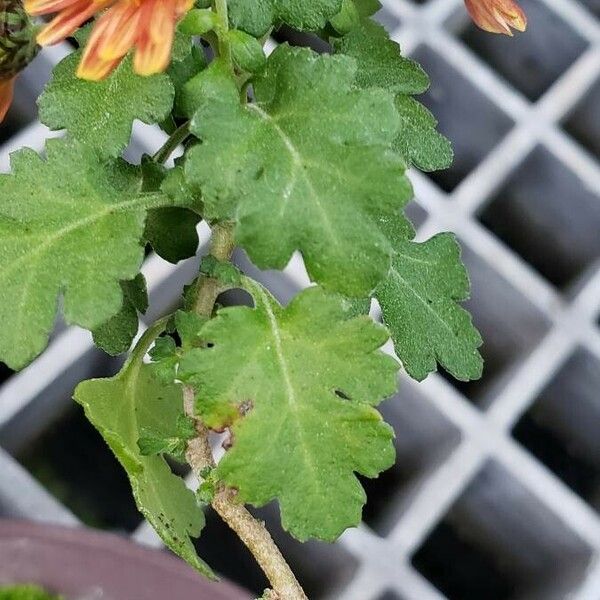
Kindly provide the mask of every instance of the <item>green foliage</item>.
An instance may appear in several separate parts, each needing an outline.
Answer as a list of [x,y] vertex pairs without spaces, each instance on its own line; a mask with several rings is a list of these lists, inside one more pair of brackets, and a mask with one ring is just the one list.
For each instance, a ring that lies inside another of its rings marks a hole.
[[389,274],[376,290],[375,295],[380,304],[385,324],[389,327],[397,354],[409,375],[418,380],[424,379],[428,373],[436,369],[436,361],[459,380],[479,379],[482,369],[482,359],[477,349],[481,344],[481,337],[472,324],[470,315],[456,303],[468,298],[469,283],[466,271],[460,260],[460,249],[452,234],[440,234],[423,243],[416,243],[396,234],[394,238],[395,256]]
[[357,90],[353,87],[356,71],[355,61],[346,57],[319,56],[309,50],[282,46],[270,56],[264,74],[254,81],[255,102],[241,107],[237,89],[225,70],[219,67],[205,70],[197,77],[196,93],[203,96],[190,128],[203,142],[189,151],[186,166],[186,177],[202,190],[205,214],[219,219],[236,218],[236,240],[260,268],[283,268],[296,248],[301,251],[310,276],[327,288],[352,296],[367,295],[389,270],[392,248],[378,223],[385,215],[397,215],[411,196],[410,185],[404,175],[404,164],[391,149],[397,129],[398,121],[391,94],[379,89]]
[[453,155],[449,141],[435,130],[437,122],[428,110],[410,96],[425,92],[429,86],[429,78],[417,63],[402,56],[398,44],[389,39],[389,34],[382,26],[368,19],[363,19],[358,25],[341,38],[333,39],[333,46],[338,53],[354,57],[358,64],[356,83],[361,88],[383,88],[396,94],[396,107],[399,119],[399,125],[394,148],[409,164],[413,164],[421,170],[428,171],[446,168],[451,163]]
[[[66,139],[49,141],[43,158],[27,148],[12,155],[12,174],[0,177],[0,359],[13,368],[23,367],[45,347],[60,304],[65,321],[92,330],[94,342],[112,355],[128,351],[139,328],[138,315],[148,308],[146,283],[139,270],[147,248],[173,264],[197,254],[200,218],[214,231],[210,251],[200,262],[196,278],[184,288],[182,308],[149,327],[117,376],[82,382],[74,395],[126,470],[139,508],[169,548],[210,578],[214,574],[195,553],[192,541],[205,524],[201,505],[223,501],[261,506],[278,501],[283,525],[295,538],[333,540],[346,528],[358,524],[366,498],[357,476],[376,477],[394,461],[393,433],[375,407],[395,391],[399,363],[380,349],[390,336],[405,372],[419,381],[440,365],[458,379],[468,380],[481,375],[480,336],[460,303],[469,297],[469,282],[455,237],[445,232],[421,243],[402,211],[413,194],[405,171],[412,166],[427,171],[446,167],[453,157],[449,142],[436,130],[436,119],[415,97],[428,89],[429,78],[417,63],[401,55],[399,47],[371,17],[381,7],[377,0],[199,0],[177,26],[171,62],[165,73],[148,77],[135,76],[130,55],[104,81],[92,83],[74,76],[81,50],[61,61],[39,102],[41,119],[52,129],[67,129]],[[259,269],[283,269],[297,250],[316,286],[300,293],[284,308],[264,288],[245,277],[229,259],[233,245],[241,246]],[[332,45],[333,55],[282,45],[267,58],[263,48],[267,33],[281,25],[318,34]],[[170,138],[135,166],[122,159],[135,119],[159,126]],[[200,481],[195,494],[169,468],[169,459],[188,460]],[[224,457],[214,466],[207,445],[206,428],[228,434]],[[250,292],[255,305],[220,308],[223,292],[238,286]],[[373,298],[380,304],[385,328],[367,316]],[[29,596],[4,596],[0,599],[36,600]],[[77,33],[81,45],[92,28]],[[175,148],[185,151],[172,162]]]
[[145,279],[140,272],[133,280],[121,282],[123,297],[123,303],[120,311],[106,322],[92,332],[94,343],[111,355],[118,355],[128,350],[138,330],[138,311],[144,313],[148,307],[148,298]]
[[327,20],[340,11],[343,0],[229,0],[229,15],[232,25],[256,37],[262,36],[274,25],[284,23],[300,30],[317,30],[325,26]]
[[[172,383],[167,385],[154,376],[153,367],[142,362],[143,357],[152,341],[164,326],[160,322],[146,333],[120,373],[112,378],[88,380],[79,384],[75,391],[75,400],[82,405],[88,418],[100,432],[128,474],[138,509],[153,526],[166,545],[202,573],[214,578],[212,571],[197,555],[190,539],[199,535],[204,523],[203,513],[199,510],[193,492],[187,489],[182,479],[173,474],[164,458],[156,454],[146,455],[140,450],[139,439],[147,438],[150,431],[155,438],[165,440],[182,438],[183,402],[181,388]],[[166,448],[160,451],[170,451]]]
[[44,348],[54,322],[58,295],[64,293],[63,312],[66,321],[93,330],[118,313],[124,304],[120,281],[132,279],[137,275],[143,256],[142,236],[146,211],[173,202],[162,193],[142,193],[140,169],[119,160],[100,158],[94,150],[75,141],[49,140],[46,150],[46,161],[27,148],[12,155],[12,174],[0,176],[0,294],[0,318],[4,323],[0,336],[0,358],[13,368],[21,368]]
[[63,597],[49,593],[39,586],[31,584],[25,584],[21,585],[0,587],[0,600],[62,600]]
[[163,121],[170,113],[174,98],[174,87],[167,75],[161,74],[150,77],[142,77],[132,72],[132,59],[125,60],[106,80],[99,82],[85,81],[76,77],[75,72],[82,53],[76,52],[64,59],[55,67],[53,77],[38,101],[41,121],[52,129],[67,129],[71,136],[109,156],[118,156],[129,143],[133,121],[137,119],[150,124]]
[[395,391],[397,363],[378,349],[388,338],[387,332],[368,318],[349,316],[344,303],[315,288],[301,292],[285,310],[259,285],[247,282],[257,308],[239,307],[221,309],[201,330],[200,335],[211,347],[191,350],[181,358],[179,377],[198,389],[197,409],[206,424],[216,429],[231,426],[235,442],[216,468],[217,475],[239,491],[240,498],[260,507],[275,498],[279,499],[283,526],[301,541],[313,536],[332,541],[346,528],[359,523],[365,494],[353,472],[372,478],[392,464],[394,456],[391,430],[373,407]]

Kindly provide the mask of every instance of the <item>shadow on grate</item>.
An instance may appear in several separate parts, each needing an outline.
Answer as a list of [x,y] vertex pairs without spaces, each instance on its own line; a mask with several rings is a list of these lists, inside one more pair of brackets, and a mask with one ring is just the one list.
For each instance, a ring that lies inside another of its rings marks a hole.
[[[339,545],[331,545],[315,541],[304,543],[297,542],[282,530],[279,520],[279,511],[275,505],[270,505],[253,513],[265,522],[275,541],[279,546],[309,597],[316,599],[335,596],[337,590],[341,589],[352,577],[358,565],[356,559]],[[249,590],[257,595],[261,594],[267,586],[267,582],[259,567],[243,544],[220,518],[212,510],[207,512],[207,523],[202,535],[195,543],[200,555],[219,573]]]
[[19,462],[55,497],[87,525],[104,529],[132,531],[141,523],[142,517],[135,505],[128,480],[124,471],[100,435],[86,418],[81,407],[73,403],[66,412],[25,450],[16,456]]
[[4,121],[0,125],[0,144],[8,140],[29,124],[33,122],[37,116],[37,111],[35,107],[35,99],[32,94],[26,81],[21,78],[16,80],[15,89],[15,100],[11,106]]
[[475,478],[438,526],[433,531],[412,559],[414,566],[451,600],[508,600],[514,598],[545,600],[564,599],[581,580],[591,557],[591,550],[536,498],[497,463],[490,460]]
[[570,487],[600,512],[600,439],[597,425],[600,421],[600,361],[584,349],[578,349],[569,359],[541,393],[528,412],[522,417],[513,430],[514,437]]
[[10,378],[14,373],[14,371],[8,367],[5,363],[0,362],[0,384],[1,384]]
[[544,146],[537,146],[493,199],[480,211],[479,220],[491,231],[502,240],[554,285],[565,291],[582,276],[585,272],[600,256],[600,198],[597,191],[586,188],[582,181],[549,151]]
[[386,591],[380,596],[375,600],[402,600],[401,596],[392,591]]
[[459,382],[440,369],[440,373],[470,400],[483,408],[486,407],[498,388],[510,374],[514,366],[521,363],[549,329],[550,324],[547,318],[525,297],[466,245],[462,243],[463,251],[463,258],[471,280],[471,298],[463,306],[472,313],[475,324],[481,333],[484,342],[480,350],[484,360],[484,370],[481,379],[469,382]]
[[579,0],[582,5],[583,5],[594,14],[599,18],[600,18],[600,0]]
[[565,130],[570,134],[593,155],[600,160],[600,79],[591,88],[584,97],[574,108],[567,117],[564,123]]
[[376,479],[360,478],[367,493],[368,500],[363,512],[363,519],[366,524],[384,538],[397,522],[419,486],[431,471],[437,467],[460,441],[460,431],[447,421],[418,391],[418,384],[406,380],[401,382],[400,391],[394,398],[383,403],[380,408],[386,421],[392,425],[395,433],[396,463]]
[[513,121],[440,56],[428,46],[420,45],[411,56],[420,63],[429,75],[432,83],[430,89],[418,99],[434,113],[439,122],[439,130],[452,141],[455,154],[453,165],[448,169],[428,174],[443,190],[450,192],[464,179],[504,136],[513,125]]
[[586,48],[586,41],[555,13],[549,7],[547,3],[536,0],[520,0],[521,4],[528,17],[528,26],[526,35],[518,35],[511,37],[496,35],[492,36],[481,30],[471,23],[465,28],[460,37],[473,51],[511,84],[533,102],[543,95],[551,86],[570,66]]

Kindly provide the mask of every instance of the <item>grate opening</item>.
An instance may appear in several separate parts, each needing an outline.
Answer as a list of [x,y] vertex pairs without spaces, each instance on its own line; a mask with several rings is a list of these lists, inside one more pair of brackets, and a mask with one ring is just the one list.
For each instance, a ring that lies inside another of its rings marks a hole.
[[579,103],[575,107],[564,123],[564,128],[595,157],[600,157],[600,81],[593,86]]
[[387,536],[402,514],[420,485],[430,472],[435,469],[460,441],[461,437],[459,430],[452,425],[432,406],[426,402],[415,384],[402,380],[400,393],[392,399],[384,403],[380,408],[385,420],[391,424],[395,432],[396,463],[376,479],[361,478],[361,482],[367,493],[368,500],[363,512],[363,521],[371,528],[383,537]]
[[534,101],[541,97],[550,87],[569,67],[586,48],[586,41],[552,10],[547,3],[536,0],[521,0],[520,4],[528,16],[527,35],[510,37],[497,35],[491,36],[470,23],[461,34],[461,38],[476,54],[529,99]]
[[138,512],[132,497],[130,485],[124,471],[100,435],[87,420],[81,407],[72,402],[63,415],[17,457],[20,463],[54,496],[87,525],[104,529],[132,531],[142,522],[142,515]]
[[441,368],[439,372],[471,401],[483,408],[489,404],[491,395],[497,388],[499,382],[505,378],[515,365],[519,364],[549,329],[550,322],[534,305],[468,247],[464,242],[462,256],[468,270],[471,282],[471,297],[463,306],[472,313],[475,324],[481,333],[484,342],[480,350],[484,359],[484,371],[481,379],[469,382],[460,382],[451,377]]
[[587,188],[577,177],[546,148],[539,146],[534,149],[495,197],[483,210],[479,217],[481,222],[553,284],[565,291],[600,257],[600,204],[597,192]]
[[376,599],[378,600],[404,600],[399,595],[392,591],[386,591],[381,595]]
[[418,99],[437,116],[439,123],[439,130],[452,141],[455,155],[453,165],[448,169],[427,174],[444,190],[450,192],[467,176],[504,136],[513,125],[513,121],[480,91],[473,86],[467,79],[427,45],[420,45],[412,55],[423,67],[431,78],[431,88]]
[[[437,525],[424,544],[413,557],[412,565],[450,600],[505,600],[512,596],[515,586],[492,557],[484,553],[458,530],[444,520]],[[452,556],[452,561],[447,560]]]
[[14,373],[14,371],[8,367],[5,363],[0,362],[0,384],[9,379]]
[[496,462],[489,460],[413,558],[413,564],[451,600],[466,600],[483,598],[497,600],[522,597],[549,600],[564,598],[582,578],[591,558],[591,550],[536,498]]
[[600,361],[584,349],[578,349],[567,361],[539,396],[531,408],[516,425],[513,432],[514,437],[571,488],[600,512],[600,440],[596,426],[600,420],[600,399],[598,395],[600,388]]
[[600,18],[600,0],[579,0],[582,5],[583,5],[590,11],[595,15]]

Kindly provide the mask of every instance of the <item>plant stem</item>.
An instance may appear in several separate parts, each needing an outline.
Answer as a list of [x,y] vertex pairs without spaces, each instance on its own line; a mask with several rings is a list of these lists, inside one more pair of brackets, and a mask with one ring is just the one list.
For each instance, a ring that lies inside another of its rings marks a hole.
[[190,133],[189,131],[190,125],[189,121],[186,122],[173,131],[165,143],[153,156],[153,160],[158,163],[162,163],[166,162],[174,150],[188,137]]
[[[282,554],[263,523],[253,517],[247,509],[237,500],[235,491],[221,484],[212,501],[212,507],[238,536],[252,554],[267,577],[278,600],[308,600]],[[196,417],[194,408],[195,392],[190,386],[184,386],[184,408],[186,415],[194,419],[197,433],[196,437],[189,441],[185,457],[198,478],[207,467],[214,467],[215,463],[208,437],[208,430],[201,420]],[[210,318],[221,286],[217,279],[203,275],[197,285],[194,306],[195,313]],[[210,254],[220,261],[229,261],[234,246],[233,224],[223,223],[213,226]]]

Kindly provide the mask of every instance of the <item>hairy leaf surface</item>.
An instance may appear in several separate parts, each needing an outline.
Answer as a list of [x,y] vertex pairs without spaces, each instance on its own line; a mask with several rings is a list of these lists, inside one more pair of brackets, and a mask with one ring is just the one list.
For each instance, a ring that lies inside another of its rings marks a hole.
[[75,74],[82,52],[74,52],[55,67],[52,79],[39,99],[40,120],[52,129],[67,129],[72,136],[82,142],[93,146],[105,155],[118,156],[129,143],[133,121],[137,119],[149,124],[160,122],[168,116],[172,107],[175,93],[173,85],[168,75],[164,74],[142,77],[133,72],[131,58],[126,58],[108,78],[102,81],[84,81]]
[[320,56],[309,50],[280,46],[270,57],[264,75],[254,83],[256,103],[241,107],[237,89],[230,77],[216,66],[201,73],[194,87],[202,101],[192,121],[192,130],[203,142],[190,150],[186,166],[186,178],[202,190],[205,211],[208,216],[236,220],[236,241],[244,247],[253,261],[261,268],[283,268],[296,248],[301,251],[311,278],[329,289],[351,296],[366,296],[388,272],[392,248],[379,223],[381,217],[393,215],[400,219],[400,211],[411,196],[411,188],[404,174],[404,163],[391,148],[399,126],[392,94],[380,89],[356,90],[353,85],[356,73],[356,61],[347,57]]
[[212,571],[197,555],[189,536],[197,538],[204,524],[204,516],[197,503],[193,492],[187,489],[183,480],[172,473],[169,466],[163,457],[158,455],[143,456],[137,443],[146,430],[150,430],[165,438],[176,438],[179,434],[178,424],[183,414],[182,388],[173,383],[166,385],[153,375],[153,366],[141,362],[148,346],[145,337],[123,369],[116,377],[81,382],[75,390],[75,400],[82,405],[88,418],[102,435],[127,473],[138,508],[152,525],[168,547],[202,573],[214,578]]
[[363,19],[360,25],[342,37],[332,41],[336,52],[354,57],[358,64],[356,80],[357,85],[363,88],[379,87],[397,93],[396,106],[399,116],[399,129],[396,137],[395,148],[409,164],[413,164],[421,170],[430,171],[445,168],[452,162],[453,154],[449,141],[436,130],[437,122],[428,110],[410,96],[425,92],[429,86],[429,78],[417,63],[402,56],[399,45],[391,40],[384,27],[368,19]]
[[123,293],[123,303],[119,312],[92,332],[94,343],[110,355],[118,355],[128,350],[139,329],[138,311],[144,313],[148,307],[148,297],[145,278],[140,272],[133,280],[120,282]]
[[13,368],[21,368],[44,348],[55,319],[58,295],[64,293],[63,310],[66,321],[93,330],[120,311],[123,303],[120,281],[132,279],[137,275],[143,258],[143,247],[140,243],[147,209],[168,205],[172,201],[162,193],[142,193],[140,169],[120,160],[100,159],[94,150],[73,140],[50,140],[47,145],[47,160],[43,159],[30,149],[24,149],[12,155],[13,174],[0,176],[0,313],[3,326],[0,335],[0,358]]
[[365,494],[354,473],[374,477],[394,462],[393,432],[373,407],[395,391],[397,362],[378,350],[388,337],[387,331],[364,316],[354,317],[350,307],[339,298],[326,295],[320,288],[312,288],[300,293],[285,310],[259,284],[247,283],[257,308],[237,307],[223,309],[201,329],[200,337],[212,347],[187,351],[180,364],[179,377],[192,383],[198,391],[197,409],[206,423],[216,429],[232,425],[233,446],[218,465],[216,474],[238,490],[242,500],[260,507],[276,497],[280,504],[283,526],[301,541],[313,537],[332,541],[347,527],[359,524]]
[[324,27],[328,19],[334,16],[341,8],[342,0],[229,0],[229,18],[235,28],[243,30],[258,38],[266,33],[271,26],[281,23],[285,23],[299,30],[316,30]]
[[390,329],[396,352],[407,372],[415,379],[423,380],[429,372],[436,370],[437,361],[459,381],[479,378],[482,370],[482,359],[477,349],[482,343],[481,337],[473,325],[469,313],[457,303],[467,299],[469,294],[469,279],[460,258],[460,249],[453,234],[445,233],[437,235],[423,243],[410,242],[403,236],[397,236],[394,240],[396,254],[389,274],[374,294],[381,306],[384,322]]

